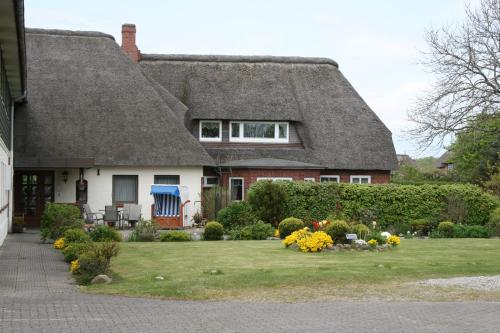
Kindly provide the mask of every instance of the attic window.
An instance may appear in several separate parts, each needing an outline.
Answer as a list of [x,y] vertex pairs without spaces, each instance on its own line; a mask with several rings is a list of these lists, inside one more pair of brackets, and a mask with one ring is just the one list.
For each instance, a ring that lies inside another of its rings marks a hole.
[[221,121],[207,121],[201,120],[203,121],[200,121],[199,131],[199,135],[200,141],[221,141],[222,135],[222,126]]
[[230,141],[235,142],[250,142],[273,143],[289,143],[289,124],[280,122],[233,122],[230,123]]

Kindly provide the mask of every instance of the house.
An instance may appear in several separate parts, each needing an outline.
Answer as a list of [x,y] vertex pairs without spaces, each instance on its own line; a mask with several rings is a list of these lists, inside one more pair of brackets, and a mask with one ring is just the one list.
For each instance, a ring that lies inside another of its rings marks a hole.
[[26,29],[29,99],[15,111],[15,189],[19,188],[27,178],[36,193],[31,200],[44,201],[28,207],[16,190],[15,210],[32,214],[29,223],[37,226],[45,201],[70,202],[87,202],[95,211],[109,204],[141,203],[144,218],[150,218],[153,199],[150,190],[152,184],[180,184],[190,193],[183,225],[189,225],[193,214],[200,209],[201,191],[217,184],[227,187],[232,200],[244,200],[250,184],[261,179],[326,182],[384,183],[389,181],[391,171],[397,164],[391,133],[340,72],[336,62],[324,58],[177,55],[141,54],[136,44],[136,27],[126,23],[122,28],[122,46],[118,45],[112,36],[97,32]]
[[452,160],[453,156],[451,151],[447,151],[444,153],[437,159],[436,166],[439,170],[441,170],[446,173],[452,171],[454,167],[454,164]]
[[12,218],[11,192],[12,184],[11,179],[13,170],[12,161],[13,156],[12,151],[12,122],[15,103],[23,99],[26,93],[25,88],[26,75],[25,64],[24,25],[24,10],[23,1],[5,0],[1,0],[0,3],[0,244],[1,246],[9,229]]
[[412,158],[407,154],[397,154],[396,157],[397,157],[398,167],[409,165],[407,166],[416,166],[416,160]]

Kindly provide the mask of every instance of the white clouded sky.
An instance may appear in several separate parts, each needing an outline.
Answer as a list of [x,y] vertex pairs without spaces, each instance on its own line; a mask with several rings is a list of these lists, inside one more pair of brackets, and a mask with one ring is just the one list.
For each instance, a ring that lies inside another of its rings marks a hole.
[[[391,130],[397,152],[416,156],[416,147],[404,137],[403,130],[408,127],[407,111],[419,93],[429,86],[432,79],[417,62],[421,56],[419,52],[425,50],[424,31],[431,26],[438,27],[463,21],[465,0],[353,0],[349,1],[343,0],[214,0],[210,1],[180,0],[173,1],[101,0],[72,1],[64,0],[25,0],[26,26],[30,27],[101,31],[112,34],[120,42],[121,23],[136,23],[138,48],[147,53],[178,53],[312,56],[332,58],[339,63],[340,69],[370,106]],[[438,155],[441,151],[436,149],[424,153]]]

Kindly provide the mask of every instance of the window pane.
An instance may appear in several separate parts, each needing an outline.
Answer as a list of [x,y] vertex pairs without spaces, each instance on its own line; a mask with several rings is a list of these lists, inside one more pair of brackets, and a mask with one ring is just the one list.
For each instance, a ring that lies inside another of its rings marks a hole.
[[326,177],[322,176],[321,178],[321,182],[333,182],[338,183],[338,178],[336,177]]
[[244,137],[247,138],[267,138],[274,139],[275,135],[275,125],[273,124],[269,124],[249,123],[245,123],[244,126]]
[[202,138],[219,138],[220,130],[220,123],[218,122],[201,122],[202,131],[201,132]]
[[282,139],[286,139],[287,137],[287,124],[279,124],[279,138]]
[[137,203],[138,178],[137,176],[133,175],[114,175],[113,178],[113,192],[114,196],[113,198],[113,202],[124,202]]
[[155,175],[154,178],[154,183],[157,184],[162,184],[175,185],[180,184],[180,176],[178,175]]
[[231,179],[231,200],[239,200],[239,201],[243,200],[243,180],[241,179]]
[[352,178],[352,183],[357,184],[361,183],[360,182],[360,178],[356,177],[354,178]]
[[232,123],[231,128],[231,136],[235,138],[238,138],[240,135],[240,123]]
[[368,183],[368,178],[364,177],[362,178],[361,179],[361,183],[366,184]]

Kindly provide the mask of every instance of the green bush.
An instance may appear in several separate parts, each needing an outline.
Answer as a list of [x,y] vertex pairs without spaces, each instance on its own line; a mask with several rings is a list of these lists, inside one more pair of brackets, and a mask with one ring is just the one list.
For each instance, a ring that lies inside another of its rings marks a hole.
[[286,190],[276,182],[270,181],[259,181],[253,185],[251,190],[248,195],[248,202],[259,219],[276,227],[280,221],[286,216],[284,213],[284,202],[286,201],[287,195]]
[[453,234],[454,238],[487,238],[491,237],[491,231],[487,226],[475,225],[470,225],[472,226],[457,224],[455,226],[454,224]]
[[265,223],[259,220],[257,223],[250,225],[244,227],[241,231],[241,239],[248,240],[264,240],[273,235],[274,228],[271,224]]
[[454,223],[450,221],[444,221],[439,223],[437,230],[443,237],[447,238],[451,238],[453,237],[454,229]]
[[120,233],[116,230],[113,228],[106,225],[98,225],[94,230],[90,232],[90,236],[93,241],[98,242],[104,242],[109,241],[113,242],[118,242],[122,241],[122,237]]
[[[483,225],[487,223],[491,212],[496,206],[494,198],[477,186],[468,184],[420,185],[404,185],[392,184],[361,186],[354,184],[311,183],[307,182],[276,182],[287,194],[284,204],[284,216],[294,216],[308,223],[313,220],[321,220],[341,207],[341,212],[345,219],[351,220],[359,214],[360,210],[369,209],[371,214],[376,215],[378,226],[384,229],[398,225],[406,226],[410,221],[423,218],[432,221],[453,220],[446,214],[452,214],[454,218],[462,218],[464,224],[473,225],[478,224]],[[454,211],[454,205],[459,201],[465,208],[466,216],[460,217],[461,212]],[[249,192],[253,191],[253,185]]]
[[158,238],[159,230],[159,225],[155,221],[151,220],[141,220],[135,227],[133,231],[129,236],[128,241],[133,242],[152,242]]
[[499,236],[500,238],[500,207],[499,207],[492,211],[488,225],[491,230],[493,235],[495,236]]
[[71,243],[62,250],[62,253],[64,257],[64,261],[69,262],[78,259],[79,255],[85,252],[88,252],[94,245],[94,243],[90,242],[83,242],[79,243]]
[[293,217],[288,217],[283,220],[279,223],[278,228],[281,240],[282,239],[284,239],[295,231],[299,230],[303,228],[304,228],[304,222],[301,220],[297,218]]
[[356,234],[359,240],[360,239],[365,239],[368,235],[370,232],[369,228],[366,225],[362,224],[357,224],[351,227],[351,232]]
[[67,229],[80,229],[84,227],[84,222],[81,218],[81,213],[78,207],[68,204],[46,202],[45,209],[41,219],[41,226],[40,231],[43,242],[47,239],[59,239]]
[[216,221],[211,221],[206,224],[204,232],[203,237],[206,240],[221,240],[223,237],[223,232],[224,230],[223,225]]
[[429,234],[432,230],[432,225],[430,221],[426,219],[418,219],[411,221],[410,225],[413,232],[417,232],[420,236],[425,236]]
[[112,257],[117,255],[119,251],[118,243],[114,242],[104,242],[102,243],[95,243],[86,251],[80,253],[78,257],[79,267],[78,271],[76,273],[76,279],[78,284],[85,285],[89,284],[94,277],[100,274],[108,274],[110,263]]
[[234,202],[225,208],[221,209],[217,215],[217,219],[223,226],[227,230],[240,226],[241,227],[248,225],[253,224],[258,220],[256,216],[249,205],[245,202]]
[[78,243],[83,243],[90,242],[91,240],[90,236],[82,229],[67,229],[63,234],[65,244]]
[[163,233],[160,234],[160,241],[163,242],[178,242],[191,241],[191,237],[190,234],[184,231],[180,230],[172,230],[174,231],[170,231]]
[[347,242],[346,236],[345,235],[350,232],[350,226],[345,221],[341,220],[334,220],[329,222],[331,223],[325,228],[325,232],[333,239],[335,245],[336,244],[343,244]]
[[373,239],[377,240],[378,244],[378,245],[382,245],[386,243],[386,238],[383,236],[378,232],[373,232],[368,235],[367,240],[369,240]]

